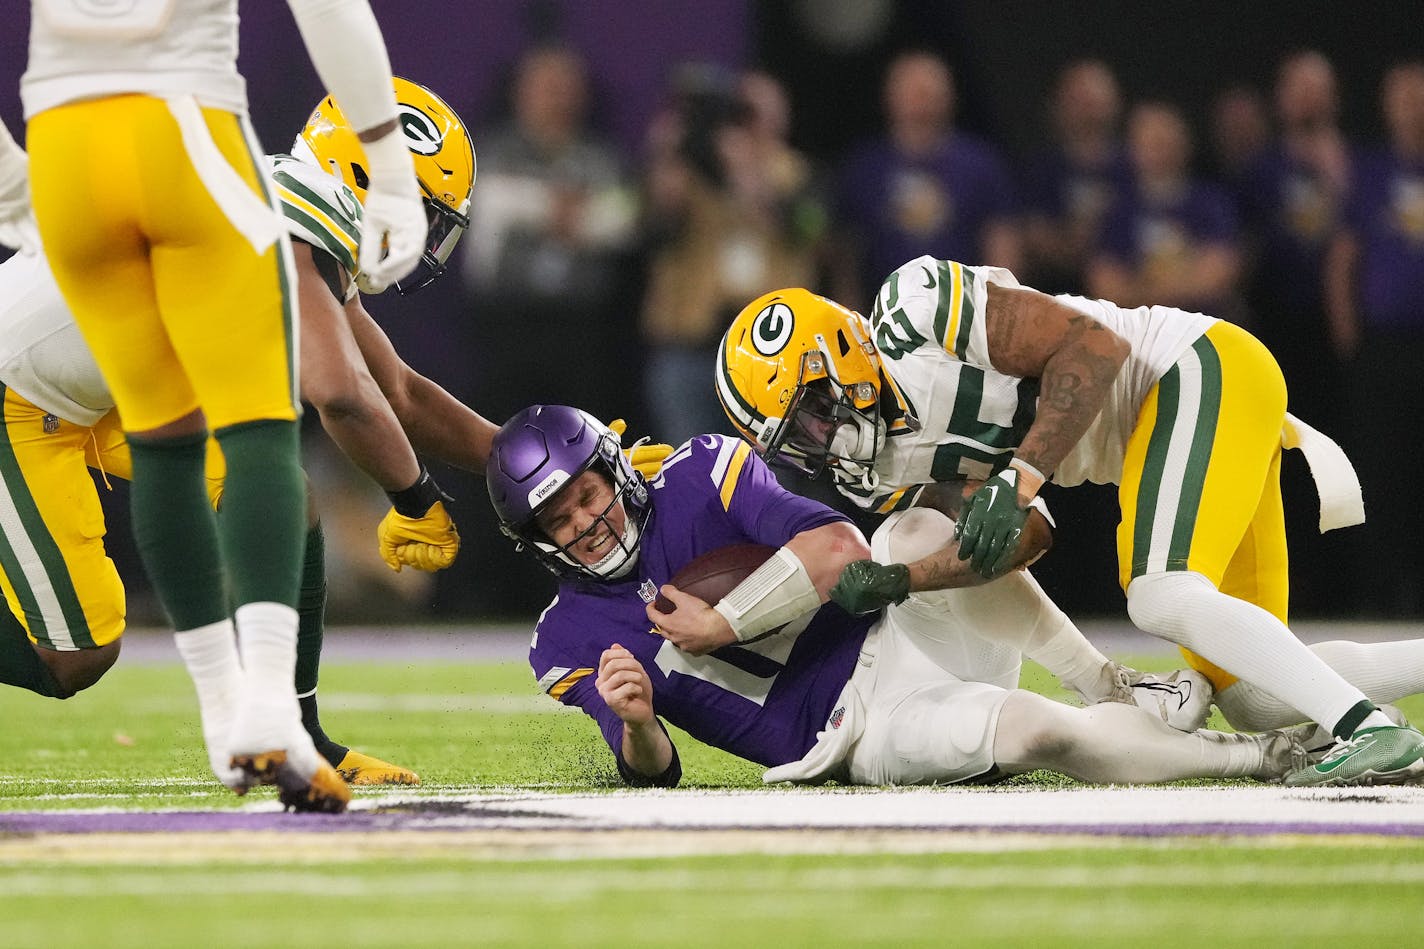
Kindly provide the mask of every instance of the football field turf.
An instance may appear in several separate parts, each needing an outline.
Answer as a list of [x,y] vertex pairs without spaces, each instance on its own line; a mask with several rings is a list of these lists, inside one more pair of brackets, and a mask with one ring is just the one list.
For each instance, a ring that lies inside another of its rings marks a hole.
[[[762,789],[759,769],[678,736],[686,780],[676,792],[623,792],[593,724],[535,692],[525,665],[519,661],[411,658],[327,662],[322,681],[323,718],[333,737],[415,769],[424,781],[418,789],[357,789],[351,814],[339,817],[281,815],[265,788],[239,800],[209,778],[190,685],[175,663],[122,662],[92,691],[62,704],[4,688],[0,698],[0,946],[642,946],[1009,945],[1064,946],[1408,945],[1416,942],[1424,890],[1424,788],[1291,792],[1249,783],[1157,789],[1092,788],[1038,773],[992,788],[869,791]],[[1402,705],[1417,720],[1424,719],[1424,700]],[[1171,664],[1161,656],[1136,659],[1144,668]],[[1036,668],[1025,682],[1049,692]]]

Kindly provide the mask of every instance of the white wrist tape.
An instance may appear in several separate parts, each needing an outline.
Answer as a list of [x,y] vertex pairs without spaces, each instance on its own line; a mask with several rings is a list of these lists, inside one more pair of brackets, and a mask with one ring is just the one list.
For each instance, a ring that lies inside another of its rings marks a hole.
[[403,182],[414,178],[414,166],[408,144],[402,130],[398,127],[381,137],[361,144],[367,160],[367,169],[372,183]]
[[744,642],[755,638],[818,608],[822,599],[800,559],[786,547],[782,547],[769,559],[734,588],[713,607],[727,620],[739,641]]
[[1009,467],[1016,469],[1021,475],[1019,485],[1026,483],[1032,487],[1032,492],[1035,496],[1047,479],[1044,474],[1034,466],[1016,457],[1010,460]]

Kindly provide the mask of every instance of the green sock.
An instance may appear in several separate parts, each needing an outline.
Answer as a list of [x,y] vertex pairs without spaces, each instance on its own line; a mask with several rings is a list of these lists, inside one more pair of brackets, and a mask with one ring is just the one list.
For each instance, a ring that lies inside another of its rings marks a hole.
[[0,683],[17,686],[47,697],[66,697],[47,666],[35,651],[21,623],[6,609],[0,609]]
[[237,607],[258,601],[297,606],[305,532],[305,484],[299,461],[298,427],[296,422],[265,420],[226,427],[215,432],[228,466],[222,501],[223,517],[218,520],[217,529],[231,582],[233,603]]
[[216,520],[207,496],[204,475],[206,436],[199,434],[168,439],[128,438],[133,468],[131,495],[131,516],[137,549],[154,588],[176,631],[190,630],[220,621],[229,616]]
[[324,630],[324,614],[327,592],[324,555],[324,533],[320,522],[307,531],[302,566],[297,609],[299,620],[294,684],[298,697],[315,691],[318,684],[320,659]]
[[334,766],[338,765],[349,749],[329,738],[321,725],[316,694],[324,629],[324,612],[327,591],[324,555],[324,532],[319,522],[307,532],[297,610],[299,617],[295,682],[304,726],[319,752]]

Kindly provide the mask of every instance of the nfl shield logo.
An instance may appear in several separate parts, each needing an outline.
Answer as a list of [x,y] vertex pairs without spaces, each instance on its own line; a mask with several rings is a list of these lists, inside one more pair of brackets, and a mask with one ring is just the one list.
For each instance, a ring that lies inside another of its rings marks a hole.
[[648,579],[644,579],[640,585],[638,592],[641,599],[646,603],[653,603],[657,596],[657,587]]

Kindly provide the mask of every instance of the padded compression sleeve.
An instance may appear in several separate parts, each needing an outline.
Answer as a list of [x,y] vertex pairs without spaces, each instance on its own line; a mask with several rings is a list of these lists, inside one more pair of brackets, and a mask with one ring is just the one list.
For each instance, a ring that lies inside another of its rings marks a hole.
[[287,0],[320,79],[336,99],[353,129],[360,133],[396,119],[396,106],[389,58],[381,31],[367,0]]

